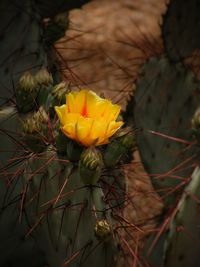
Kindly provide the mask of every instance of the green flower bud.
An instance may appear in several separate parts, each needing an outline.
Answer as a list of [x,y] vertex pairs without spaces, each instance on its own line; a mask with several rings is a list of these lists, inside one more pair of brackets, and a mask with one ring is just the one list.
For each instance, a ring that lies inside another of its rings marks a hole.
[[79,174],[84,184],[96,184],[99,179],[101,174],[102,164],[102,158],[101,154],[97,149],[93,147],[90,147],[84,151],[81,155],[81,157],[79,163]]
[[133,133],[134,132],[129,131],[120,138],[120,143],[127,149],[129,149],[134,148],[132,147],[136,145],[136,141],[135,136]]
[[38,84],[34,77],[34,76],[27,72],[21,77],[16,88],[16,102],[19,112],[24,113],[31,111],[36,105],[36,99],[38,92]]
[[133,133],[130,129],[131,128],[127,128],[123,129],[116,134],[114,139],[107,145],[104,156],[104,162],[106,166],[110,167],[114,166],[121,160],[130,153],[131,153],[134,148],[136,143],[135,139],[135,135]]
[[38,91],[37,102],[38,106],[42,106],[42,105],[46,107],[46,109],[48,108],[47,101],[48,103],[48,98],[52,89],[53,85],[53,80],[52,75],[48,72],[46,68],[42,68],[36,73],[35,78],[37,80],[38,86]]
[[47,127],[48,121],[48,116],[43,108],[44,107],[40,107],[40,109],[32,115],[30,116],[24,121],[23,128],[24,133],[28,134],[40,132],[45,124],[46,128]]
[[48,72],[46,68],[43,68],[41,69],[37,72],[35,76],[35,80],[37,81],[39,85],[43,85],[48,86],[49,84],[52,85],[53,83],[53,79],[52,75]]
[[105,220],[100,220],[99,222],[98,220],[94,228],[95,236],[101,241],[103,241],[111,236],[112,232],[112,228],[109,223]]
[[38,108],[40,109],[35,113],[35,120],[39,121],[39,123],[47,125],[49,118],[48,120],[48,116],[46,112],[43,107]]
[[45,140],[48,135],[47,136],[48,128],[48,117],[46,113],[42,107],[39,110],[25,120],[23,124],[24,140],[27,146],[34,152],[40,152],[46,147],[45,142]]
[[36,90],[37,86],[38,85],[36,80],[34,76],[28,72],[26,72],[20,79],[18,85],[18,90],[23,91],[25,91],[29,93]]
[[54,105],[58,105],[58,104],[60,105],[64,103],[65,103],[65,95],[70,92],[69,91],[66,81],[65,83],[64,81],[60,83],[55,86],[54,87],[52,91],[52,95],[54,98],[54,103],[55,101]]

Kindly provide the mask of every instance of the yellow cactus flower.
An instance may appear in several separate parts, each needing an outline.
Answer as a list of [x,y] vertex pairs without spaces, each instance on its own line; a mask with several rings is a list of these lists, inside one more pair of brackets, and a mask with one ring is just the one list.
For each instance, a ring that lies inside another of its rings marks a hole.
[[111,136],[123,125],[123,121],[116,121],[117,118],[121,109],[119,105],[113,104],[109,100],[101,98],[95,93],[89,90],[82,90],[78,92],[71,92],[66,95],[66,104],[60,106],[56,106],[55,110],[60,120],[61,125],[61,129],[66,136],[87,147],[92,145],[96,146],[106,144]]

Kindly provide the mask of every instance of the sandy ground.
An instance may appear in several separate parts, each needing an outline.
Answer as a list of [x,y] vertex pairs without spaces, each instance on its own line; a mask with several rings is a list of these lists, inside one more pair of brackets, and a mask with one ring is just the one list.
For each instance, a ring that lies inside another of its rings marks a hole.
[[[91,89],[112,99],[115,103],[120,103],[125,110],[127,101],[134,90],[134,83],[137,79],[140,67],[150,56],[155,56],[162,52],[162,45],[160,29],[160,25],[162,22],[162,15],[167,7],[163,0],[97,0],[86,5],[80,10],[73,10],[70,14],[70,29],[66,32],[66,36],[59,41],[56,46],[62,58],[62,67],[64,76],[68,80],[72,87],[86,87]],[[121,258],[118,262],[119,267],[137,266],[137,259],[133,256],[134,252],[137,254],[138,247],[142,246],[144,238],[151,229],[155,227],[155,222],[154,217],[160,214],[163,206],[157,195],[154,191],[148,176],[144,171],[140,162],[138,153],[136,151],[133,161],[126,168],[129,200],[123,214],[124,218],[128,223],[128,231],[122,230],[121,234],[125,241],[121,245],[126,252],[126,256]],[[139,230],[135,225],[139,226]]]

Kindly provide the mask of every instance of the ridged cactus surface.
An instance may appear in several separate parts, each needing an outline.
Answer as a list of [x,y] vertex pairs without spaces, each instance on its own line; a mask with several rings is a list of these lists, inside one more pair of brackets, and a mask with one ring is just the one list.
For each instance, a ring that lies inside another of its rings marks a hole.
[[[6,180],[1,179],[0,186],[0,191],[1,195],[0,200],[0,236],[1,240],[0,253],[0,265],[3,267],[13,266],[18,267],[24,267],[28,266],[33,267],[45,267],[46,261],[45,254],[39,249],[38,245],[35,240],[31,237],[27,239],[25,236],[29,228],[26,220],[24,216],[20,217],[21,212],[19,203],[21,195],[21,191],[23,187],[22,183],[22,179],[16,178],[14,183],[10,185],[6,184]],[[12,172],[12,169],[8,169],[8,171]],[[1,175],[2,178],[2,172]]]
[[[129,128],[122,129],[108,142],[109,138],[123,125],[122,121],[117,120],[120,110],[120,106],[112,104],[110,100],[101,98],[91,91],[69,92],[67,86],[64,82],[53,86],[52,76],[43,68],[34,75],[25,73],[20,79],[16,88],[16,106],[2,108],[0,115],[2,146],[1,155],[2,159],[0,189],[1,187],[1,214],[0,221],[1,229],[0,234],[2,242],[9,247],[9,251],[5,246],[1,253],[0,261],[3,267],[10,261],[9,257],[16,261],[16,267],[29,265],[37,267],[84,266],[114,266],[117,256],[117,246],[118,242],[115,228],[120,222],[115,220],[115,214],[120,211],[126,200],[125,196],[126,190],[125,175],[120,165],[130,158],[126,156],[131,153],[135,142],[134,136]],[[29,264],[30,257],[35,257],[36,261]],[[30,105],[30,97],[34,97],[34,105]],[[56,118],[55,110],[57,112],[60,122]],[[17,250],[19,258],[14,258]],[[115,171],[110,167],[115,166]],[[26,251],[24,256],[22,251]]]
[[198,105],[197,93],[199,89],[199,85],[193,74],[182,65],[172,65],[165,56],[160,58],[151,58],[143,67],[136,86],[134,109],[133,108],[133,102],[130,102],[128,109],[128,115],[131,122],[133,114],[136,128],[137,143],[143,164],[148,172],[157,191],[162,196],[164,201],[168,204],[172,204],[184,187],[184,181],[187,182],[187,178],[192,172],[195,155],[197,151],[197,147],[193,145],[194,141],[191,128],[191,119]]
[[200,48],[200,18],[199,14],[200,6],[200,0],[191,0],[187,1],[177,0],[171,0],[168,7],[167,11],[163,19],[162,33],[167,54],[172,62],[176,62],[180,61],[193,54],[196,50]]
[[[86,89],[71,93],[65,82],[57,84],[61,80],[53,47],[54,43],[65,34],[68,24],[68,11],[73,8],[79,8],[89,0],[61,0],[54,2],[43,0],[10,0],[9,2],[2,0],[0,6],[2,12],[0,30],[1,39],[0,54],[0,74],[1,78],[0,89],[0,177],[0,266],[5,267],[88,267],[93,266],[102,267],[115,266],[118,259],[120,239],[119,228],[128,231],[124,226],[123,209],[130,200],[126,185],[124,166],[130,160],[135,144],[135,136],[130,128],[119,129],[123,124],[119,115],[120,107]],[[198,164],[199,119],[198,112],[192,117],[199,104],[199,83],[189,69],[184,66],[183,60],[200,48],[200,37],[199,0],[184,1],[178,0],[171,0],[163,20],[162,34],[167,55],[156,58],[152,58],[144,64],[137,83],[134,97],[130,101],[124,120],[136,130],[137,143],[143,164],[157,191],[166,204],[166,209],[161,220],[167,221],[165,228],[159,228],[161,234],[150,257],[145,251],[143,260],[156,267],[199,266],[198,252],[200,247],[199,236],[199,215],[198,211],[200,179],[200,172],[198,167],[193,171]],[[153,232],[146,246],[148,250],[157,235],[157,230]],[[134,254],[126,240],[128,250]]]
[[34,1],[28,0],[24,0],[20,1],[12,0],[8,2],[3,0],[0,4],[1,16],[1,24],[0,28],[1,40],[0,55],[1,53],[0,62],[0,74],[1,80],[0,89],[1,93],[0,104],[6,103],[8,99],[12,98],[14,102],[14,97],[16,85],[19,79],[25,71],[29,71],[36,72],[40,68],[47,65],[47,60],[44,46],[42,22],[40,16],[37,11],[37,7],[35,6]]
[[108,207],[104,203],[102,189],[97,185],[84,185],[78,172],[77,168],[70,163],[60,163],[55,153],[49,149],[49,150],[43,153],[36,158],[31,159],[27,164],[27,168],[24,173],[25,186],[28,186],[25,204],[25,209],[27,213],[28,220],[32,227],[37,226],[33,233],[40,247],[45,253],[50,266],[62,266],[68,262],[69,266],[112,266],[113,262],[113,256],[114,244],[112,244],[111,232],[108,241],[100,240],[95,235],[95,226],[100,220],[105,220],[112,225]]
[[192,176],[191,181],[185,189],[177,207],[177,211],[175,216],[171,223],[170,227],[169,234],[166,241],[165,262],[165,267],[169,267],[173,266],[176,267],[199,266],[200,234],[199,224],[200,218],[199,209],[200,187],[200,170],[198,166],[194,172]]

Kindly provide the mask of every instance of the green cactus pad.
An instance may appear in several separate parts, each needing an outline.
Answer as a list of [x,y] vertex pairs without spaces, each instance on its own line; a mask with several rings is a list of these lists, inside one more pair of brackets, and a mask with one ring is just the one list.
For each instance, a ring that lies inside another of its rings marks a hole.
[[102,176],[101,180],[102,188],[103,188],[106,201],[111,206],[113,210],[117,211],[124,208],[124,204],[126,203],[127,199],[127,194],[128,190],[126,181],[126,177],[125,172],[122,167],[119,166],[114,168],[105,170],[103,175]]
[[[178,65],[173,65],[164,57],[159,59],[151,58],[144,66],[136,88],[135,97],[129,104],[127,113],[129,117],[129,122],[133,124],[133,120],[135,120],[136,133],[137,137],[137,142],[142,161],[147,171],[151,176],[153,184],[160,194],[168,204],[172,203],[184,186],[180,184],[192,173],[194,158],[198,147],[189,143],[193,141],[191,127],[191,119],[198,105],[198,101],[196,95],[199,85],[190,71],[186,70],[184,66]],[[187,141],[185,142],[170,139],[171,137]],[[135,107],[133,110],[133,101]],[[179,190],[175,187],[179,186]]]
[[[0,181],[0,237],[1,241],[0,248],[0,266],[3,267],[13,266],[16,267],[44,267],[46,262],[44,253],[39,249],[34,239],[30,238],[26,239],[25,236],[28,230],[28,226],[24,216],[20,221],[20,195],[22,191],[22,187],[21,180],[16,178],[10,186],[6,185],[6,180],[2,179]],[[0,178],[4,178],[2,174]]]
[[1,93],[0,104],[5,103],[8,99],[13,98],[15,91],[16,85],[19,79],[24,72],[27,71],[35,72],[42,66],[46,66],[46,54],[44,50],[43,39],[43,30],[39,15],[37,13],[34,5],[34,1],[28,0],[23,0],[19,1],[13,0],[7,1],[3,0],[1,3],[1,19],[0,32],[1,38],[0,55],[0,74],[1,78],[0,89]]
[[25,170],[24,175],[25,186],[29,185],[26,196],[25,208],[30,226],[30,231],[37,241],[41,250],[43,250],[48,258],[48,263],[51,267],[58,266],[68,263],[70,267],[76,267],[80,265],[84,267],[94,266],[112,266],[113,259],[115,248],[112,237],[104,242],[97,239],[95,235],[95,226],[97,221],[106,219],[112,225],[109,208],[104,204],[103,197],[103,190],[98,186],[85,186],[82,182],[77,169],[72,163],[65,163],[61,164],[55,153],[49,148],[46,153],[42,153],[35,158],[30,159]]
[[164,40],[165,47],[168,55],[171,60],[176,62],[182,59],[192,55],[195,50],[200,48],[200,18],[199,14],[200,6],[200,0],[190,0],[186,1],[180,0],[171,0],[166,14],[164,17],[162,32]]
[[19,160],[11,160],[15,157],[21,157],[19,156],[26,152],[24,146],[23,148],[22,137],[22,124],[21,122],[22,120],[14,107],[11,106],[9,107],[0,108],[0,141],[1,139],[0,146],[0,168],[1,172],[6,172],[6,169],[13,168]]
[[199,206],[200,192],[200,169],[196,168],[192,176],[192,178],[189,184],[185,189],[183,195],[180,200],[178,204],[178,209],[175,217],[172,221],[170,227],[168,238],[166,242],[166,250],[164,259],[165,261],[164,267],[177,267],[200,266],[200,259],[199,255],[200,247],[200,226],[199,228],[200,220]]
[[39,249],[35,242],[32,238],[26,239],[25,235],[28,230],[28,226],[24,216],[21,221],[19,220],[20,214],[21,195],[23,190],[23,184],[20,175],[23,170],[23,166],[26,159],[25,150],[22,143],[22,137],[21,130],[22,126],[21,121],[22,120],[14,107],[7,107],[0,110],[0,178],[0,238],[1,242],[0,249],[0,266],[5,267],[11,266],[20,267],[43,267],[46,261],[45,256]]

